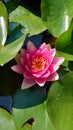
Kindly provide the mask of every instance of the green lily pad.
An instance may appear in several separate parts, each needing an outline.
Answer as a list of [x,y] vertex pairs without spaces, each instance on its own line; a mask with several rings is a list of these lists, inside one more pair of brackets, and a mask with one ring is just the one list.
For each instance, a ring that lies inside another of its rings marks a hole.
[[57,50],[56,55],[57,56],[61,56],[65,58],[65,60],[67,60],[70,61],[68,60],[73,61],[73,55],[71,54],[65,53],[61,51]]
[[26,38],[27,33],[24,33],[26,34],[17,39],[13,42],[10,44],[3,47],[0,51],[0,65],[2,65],[6,63],[15,57],[18,52],[22,46],[25,38]]
[[14,122],[12,117],[10,113],[5,110],[1,108],[0,109],[0,129],[3,130],[7,130],[5,129],[10,130],[17,130],[16,127],[15,122]]
[[[70,60],[73,61],[73,38],[72,40],[73,34],[73,20],[72,22],[69,29],[67,29],[69,30],[65,32],[61,35],[60,36],[56,41],[56,48],[58,51],[59,52],[60,51],[66,59],[66,60]],[[71,57],[72,57],[72,58],[71,59]]]
[[59,37],[63,32],[67,31],[67,30],[69,27],[71,21],[73,17],[73,0],[42,0],[41,8],[42,18],[50,33],[56,37]]
[[[21,127],[24,123],[24,125],[30,122],[32,129],[33,130],[49,130],[47,129],[51,130],[55,130],[51,122],[47,113],[46,104],[47,103],[42,103],[42,104],[31,107],[30,108],[20,109],[13,108],[12,110],[13,110],[14,119],[16,123],[16,124],[20,130],[20,125]],[[29,99],[30,101],[30,98]]]
[[43,32],[45,29],[46,31],[46,28],[41,18],[37,16],[36,16],[33,14],[28,10],[21,6],[17,7],[14,11],[10,13],[9,17],[9,21],[11,22],[15,22],[19,23],[26,28],[24,29],[26,30],[31,34],[29,35],[33,35]]
[[60,80],[54,83],[53,84],[51,87],[51,88],[48,95],[47,102],[47,106],[48,114],[52,122],[57,129],[58,130],[73,130],[73,72],[71,72],[66,75]]
[[28,124],[24,124],[26,125],[22,127],[20,125],[20,129],[18,128],[13,118],[13,115],[9,113],[9,112],[2,108],[0,108],[0,129],[3,130],[7,130],[5,129],[10,130],[31,130],[31,128]]
[[1,0],[0,3],[0,48],[2,45],[3,47],[6,41],[8,28],[8,15],[7,10],[5,6]]

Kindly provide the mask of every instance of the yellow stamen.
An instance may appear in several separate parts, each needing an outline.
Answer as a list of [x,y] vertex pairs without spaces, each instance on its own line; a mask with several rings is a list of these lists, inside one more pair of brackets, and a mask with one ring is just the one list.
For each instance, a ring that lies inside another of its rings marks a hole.
[[45,67],[46,62],[44,58],[42,57],[35,57],[34,59],[33,57],[32,64],[32,69],[34,69],[36,71],[40,71],[44,69]]

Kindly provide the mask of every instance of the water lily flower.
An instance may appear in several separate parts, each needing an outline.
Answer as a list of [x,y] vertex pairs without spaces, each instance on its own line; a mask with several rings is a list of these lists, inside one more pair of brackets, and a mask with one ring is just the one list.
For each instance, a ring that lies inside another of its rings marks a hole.
[[40,86],[44,86],[45,82],[48,81],[54,81],[59,79],[59,76],[57,72],[56,72],[59,68],[59,66],[63,63],[64,59],[64,57],[55,57],[56,49],[54,48],[52,49],[49,43],[47,46],[46,43],[43,43],[39,48],[38,50],[35,45],[31,42],[29,41],[27,44],[27,50],[23,49],[21,49],[20,54],[20,58],[19,62],[20,60],[19,64],[15,65],[11,67],[13,71],[14,71],[23,75],[24,77],[21,88],[23,89],[28,88],[36,84],[36,83]]

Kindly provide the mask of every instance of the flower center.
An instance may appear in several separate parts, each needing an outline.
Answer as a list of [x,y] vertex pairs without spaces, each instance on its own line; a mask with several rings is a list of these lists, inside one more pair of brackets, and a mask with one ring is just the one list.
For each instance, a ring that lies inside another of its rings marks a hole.
[[35,57],[34,59],[33,57],[32,64],[32,69],[34,69],[36,71],[40,71],[44,69],[45,67],[46,62],[44,58],[42,57]]

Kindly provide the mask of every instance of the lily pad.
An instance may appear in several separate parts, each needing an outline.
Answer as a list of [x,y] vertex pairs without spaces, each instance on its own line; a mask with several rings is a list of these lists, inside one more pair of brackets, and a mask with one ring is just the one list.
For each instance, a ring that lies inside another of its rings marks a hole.
[[27,34],[24,35],[17,39],[13,42],[10,44],[3,47],[0,51],[0,65],[2,65],[13,59],[16,55],[22,46],[24,41],[24,39],[25,39]]
[[41,8],[42,18],[49,31],[53,36],[58,37],[64,32],[68,30],[66,29],[68,29],[73,16],[73,0],[42,0]]
[[73,130],[73,72],[71,72],[66,75],[60,80],[54,83],[53,84],[51,87],[50,91],[49,92],[47,100],[47,104],[48,114],[52,122],[57,129],[58,130]]
[[20,130],[20,125],[21,127],[24,123],[25,124],[29,123],[29,119],[31,124],[32,130],[49,130],[47,129],[51,130],[55,130],[54,127],[51,122],[47,113],[46,105],[47,104],[43,103],[42,104],[28,108],[22,109],[13,108],[13,111],[14,119],[16,123],[16,124]]
[[25,8],[21,6],[17,7],[14,11],[10,13],[9,17],[9,21],[11,22],[15,22],[19,23],[26,28],[24,29],[26,30],[31,34],[29,35],[34,35],[42,32],[47,29],[46,28],[46,27],[43,22],[41,18],[37,16],[36,16],[30,12],[30,11]]
[[7,10],[5,6],[1,0],[0,3],[0,48],[2,45],[3,47],[6,41],[8,29],[8,15]]
[[9,113],[9,112],[2,108],[0,108],[0,129],[3,130],[7,130],[5,129],[10,130],[31,130],[31,128],[28,124],[24,124],[26,125],[22,127],[20,125],[20,129],[17,127],[15,122],[13,118],[13,115]]
[[7,130],[5,129],[10,130],[17,130],[14,122],[12,117],[10,113],[5,110],[1,108],[0,109],[0,129],[3,130]]

